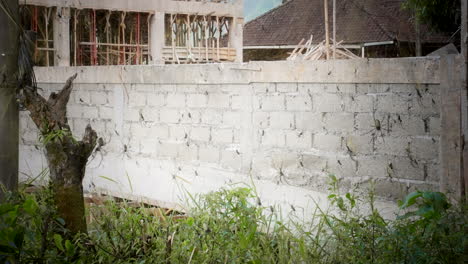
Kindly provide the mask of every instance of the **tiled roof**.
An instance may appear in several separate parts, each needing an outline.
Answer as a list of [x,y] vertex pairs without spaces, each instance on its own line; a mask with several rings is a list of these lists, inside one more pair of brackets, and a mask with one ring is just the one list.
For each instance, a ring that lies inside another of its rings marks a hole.
[[[343,40],[345,44],[354,44],[395,40],[414,42],[415,38],[415,32],[410,13],[401,9],[402,0],[336,0],[337,4],[336,16],[337,20],[337,29],[336,34],[338,42]],[[247,23],[244,29],[244,46],[297,45],[303,38],[307,40],[312,34],[314,38],[314,43],[318,43],[325,39],[324,18],[323,0],[291,0]],[[421,39],[423,43],[445,43],[449,39],[445,35],[431,33],[425,26],[421,26]],[[332,37],[332,0],[329,0],[329,23],[330,37]]]

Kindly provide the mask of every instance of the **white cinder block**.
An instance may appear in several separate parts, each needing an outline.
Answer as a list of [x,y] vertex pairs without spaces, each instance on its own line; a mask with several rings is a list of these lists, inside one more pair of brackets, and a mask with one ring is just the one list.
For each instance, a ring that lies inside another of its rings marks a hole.
[[312,109],[312,100],[310,96],[309,95],[299,94],[299,95],[286,96],[286,109],[289,111],[311,111]]

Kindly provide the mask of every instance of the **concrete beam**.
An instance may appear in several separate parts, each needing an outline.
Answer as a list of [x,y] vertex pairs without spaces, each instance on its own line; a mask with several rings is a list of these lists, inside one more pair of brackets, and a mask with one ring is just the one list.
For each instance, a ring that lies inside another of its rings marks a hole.
[[367,59],[295,62],[288,61],[233,63],[198,65],[149,65],[131,66],[67,67],[35,67],[37,82],[42,83],[62,83],[64,79],[73,74],[78,73],[75,83],[110,83],[185,84],[193,84],[194,80],[199,84],[243,84],[269,82],[333,83],[379,83],[390,84],[394,83],[411,84],[417,83],[424,84],[440,84],[439,67],[439,58],[424,58]]
[[118,11],[139,12],[154,12],[155,10],[159,12],[178,14],[194,14],[205,15],[209,14],[221,16],[238,17],[243,18],[243,9],[242,0],[238,0],[233,3],[222,3],[186,1],[162,0],[155,1],[151,0],[98,0],[100,1],[92,0],[18,0],[21,5],[56,6],[84,9],[88,8],[91,9],[114,10]]

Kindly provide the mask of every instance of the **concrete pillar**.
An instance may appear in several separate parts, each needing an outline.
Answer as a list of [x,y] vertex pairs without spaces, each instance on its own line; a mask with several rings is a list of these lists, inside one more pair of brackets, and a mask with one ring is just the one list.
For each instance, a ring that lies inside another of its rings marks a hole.
[[463,63],[464,58],[462,56],[446,55],[440,59],[440,76],[441,106],[441,125],[442,129],[440,137],[440,149],[441,173],[440,183],[441,191],[446,192],[453,201],[461,201],[464,196],[464,163],[463,159],[464,153],[463,135],[466,134],[463,118],[465,114],[463,105],[466,104],[466,95],[463,80]]
[[62,7],[57,7],[56,12],[54,16],[53,23],[53,37],[55,53],[54,54],[54,66],[70,66],[70,8]]
[[242,18],[233,18],[233,22],[231,27],[231,34],[229,35],[229,39],[230,47],[234,48],[236,51],[236,57],[235,62],[243,62],[243,35],[244,19]]
[[160,64],[164,63],[163,56],[163,50],[165,43],[165,13],[161,12],[157,12],[151,17],[150,28],[150,51],[152,64]]

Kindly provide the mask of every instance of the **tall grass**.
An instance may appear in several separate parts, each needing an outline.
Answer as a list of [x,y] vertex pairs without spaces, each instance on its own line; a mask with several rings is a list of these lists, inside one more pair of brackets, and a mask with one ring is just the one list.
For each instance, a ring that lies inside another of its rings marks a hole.
[[[109,201],[105,205],[91,208],[90,213],[94,216],[88,232],[72,239],[60,228],[61,222],[52,216],[43,215],[51,208],[43,206],[48,202],[39,196],[21,195],[13,197],[0,207],[0,260],[12,263],[36,263],[40,260],[45,263],[463,263],[466,258],[467,236],[466,206],[451,206],[443,193],[433,192],[415,192],[407,196],[400,204],[401,212],[395,220],[385,220],[374,206],[375,199],[372,191],[365,197],[356,197],[349,193],[340,196],[337,179],[332,177],[329,199],[334,208],[333,213],[318,208],[312,218],[313,224],[309,225],[299,221],[282,222],[272,209],[259,204],[251,189],[247,188],[224,189],[194,198],[194,205],[184,217],[156,214],[154,209]],[[22,230],[33,235],[23,236],[22,242],[14,235],[4,234]],[[46,230],[42,227],[48,220],[59,226]],[[359,209],[363,204],[370,208],[369,213],[362,213]]]

